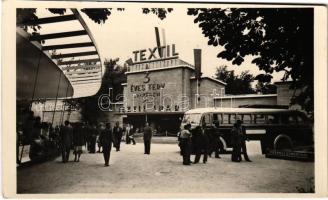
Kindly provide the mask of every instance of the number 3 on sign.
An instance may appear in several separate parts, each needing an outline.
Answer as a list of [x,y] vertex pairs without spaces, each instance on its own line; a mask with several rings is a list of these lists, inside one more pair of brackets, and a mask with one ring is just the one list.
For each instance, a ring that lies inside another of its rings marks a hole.
[[145,78],[144,76],[145,79],[143,83],[149,83],[150,79],[149,76],[149,72],[147,70],[146,74]]

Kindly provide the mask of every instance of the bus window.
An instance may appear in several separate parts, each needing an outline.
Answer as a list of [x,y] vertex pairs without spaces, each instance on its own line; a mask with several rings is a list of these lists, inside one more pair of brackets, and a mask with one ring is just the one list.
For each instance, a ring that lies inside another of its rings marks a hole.
[[294,115],[283,114],[281,118],[282,119],[282,123],[285,124],[295,124],[297,123],[296,119]]
[[219,117],[218,114],[213,114],[213,123],[215,121],[219,121]]
[[279,123],[279,119],[278,115],[274,115],[270,114],[268,115],[267,116],[267,123],[270,124],[278,124]]
[[240,119],[242,120],[244,124],[251,124],[252,122],[252,120],[251,115],[247,114],[246,115],[244,114],[242,115],[241,115]]
[[229,124],[229,115],[227,114],[223,114],[222,117],[223,117],[222,120],[222,124]]
[[202,121],[203,123],[204,124],[206,125],[204,126],[211,126],[210,114],[205,114]]
[[236,123],[237,117],[237,115],[235,114],[229,114],[229,123],[232,124]]
[[254,114],[254,123],[257,124],[265,124],[265,115],[261,114]]

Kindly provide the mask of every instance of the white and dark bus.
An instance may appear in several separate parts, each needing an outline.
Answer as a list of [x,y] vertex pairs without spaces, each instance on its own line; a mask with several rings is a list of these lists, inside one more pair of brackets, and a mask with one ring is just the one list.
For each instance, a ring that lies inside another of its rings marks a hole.
[[313,124],[306,115],[302,112],[294,110],[282,109],[271,109],[249,108],[200,108],[187,111],[184,115],[181,125],[182,128],[186,123],[191,123],[191,132],[195,131],[203,124],[205,124],[205,131],[210,131],[214,128],[214,124],[220,123],[218,129],[221,135],[220,141],[225,150],[232,147],[231,140],[231,130],[237,119],[242,120],[245,128],[248,139],[260,141],[262,153],[265,154],[272,149],[277,150],[292,150],[303,147],[312,148],[314,143]]

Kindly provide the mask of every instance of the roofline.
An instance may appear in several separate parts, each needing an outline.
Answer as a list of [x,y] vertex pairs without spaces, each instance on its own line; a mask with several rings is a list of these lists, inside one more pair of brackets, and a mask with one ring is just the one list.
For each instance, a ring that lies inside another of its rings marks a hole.
[[126,115],[162,115],[167,114],[165,115],[170,114],[172,115],[177,114],[183,114],[186,112],[182,111],[151,111],[149,112],[122,112],[119,114]]
[[[224,85],[226,85],[228,84],[220,80],[207,76],[202,76],[201,79],[207,79],[220,83]],[[194,76],[189,79],[196,79],[196,77]]]
[[189,66],[185,65],[178,65],[176,66],[168,67],[164,67],[152,69],[147,69],[136,71],[129,72],[125,72],[125,74],[129,74],[142,73],[154,71],[159,71],[171,69],[180,68],[187,68],[192,70],[196,70],[195,69]]
[[291,112],[299,112],[301,111],[286,109],[277,109],[259,108],[228,108],[224,107],[226,108],[202,108],[192,109],[186,112],[186,114],[192,114],[211,113],[217,113],[215,112],[224,113],[279,113],[284,112],[282,113]]
[[234,98],[232,99],[248,98],[260,98],[273,97],[277,97],[277,94],[263,94],[261,95],[256,94],[252,95],[234,95],[228,96],[218,97],[214,97],[214,99],[229,99]]
[[294,81],[276,81],[278,82],[274,82],[274,84],[283,84],[292,83]]

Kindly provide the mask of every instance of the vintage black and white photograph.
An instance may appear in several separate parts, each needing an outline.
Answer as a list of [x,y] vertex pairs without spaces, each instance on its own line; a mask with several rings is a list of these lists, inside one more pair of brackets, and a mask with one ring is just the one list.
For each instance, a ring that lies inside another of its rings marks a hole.
[[15,8],[16,37],[16,66],[10,66],[16,69],[16,165],[16,194],[104,194],[169,193],[173,194],[214,193],[283,193],[296,194],[316,192],[315,159],[316,146],[315,133],[314,73],[316,69],[314,56],[315,6],[307,5],[242,5],[211,3],[207,4],[169,3],[107,3],[88,7],[52,7],[45,4]]

